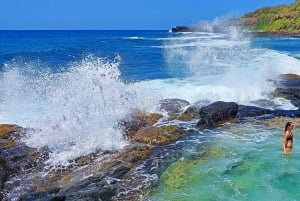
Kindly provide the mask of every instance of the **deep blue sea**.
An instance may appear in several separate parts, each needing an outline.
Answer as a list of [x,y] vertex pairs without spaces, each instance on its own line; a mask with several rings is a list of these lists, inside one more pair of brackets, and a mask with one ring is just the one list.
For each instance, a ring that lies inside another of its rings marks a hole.
[[[285,73],[293,73],[300,74],[300,39],[278,37],[252,38],[244,36],[240,30],[232,28],[223,33],[172,33],[167,30],[148,31],[144,30],[114,31],[0,31],[0,123],[12,123],[27,127],[37,128],[38,132],[30,133],[24,141],[34,147],[48,146],[51,151],[49,165],[65,164],[70,160],[98,149],[117,150],[128,143],[118,127],[118,121],[128,117],[130,111],[137,108],[150,112],[159,112],[159,100],[167,98],[177,98],[186,100],[193,104],[203,105],[219,100],[236,102],[240,104],[254,105],[269,108],[296,109],[288,100],[271,96],[275,87],[272,80]],[[173,164],[162,176],[160,186],[151,193],[149,200],[196,200],[206,198],[202,200],[257,200],[261,196],[266,196],[270,200],[299,200],[299,193],[294,188],[295,178],[300,179],[299,149],[295,146],[294,156],[288,159],[281,157],[281,128],[247,124],[242,126],[225,127],[214,131],[216,138],[209,149],[211,154],[209,158],[192,161],[181,158],[178,164]],[[241,170],[235,169],[231,172],[223,169],[236,163],[242,163]],[[187,147],[186,154],[195,153],[192,147]],[[175,179],[171,175],[193,175]],[[210,136],[211,132],[205,131],[200,134]],[[203,142],[194,144],[195,148]],[[255,154],[249,151],[258,150]],[[255,175],[259,175],[259,179],[255,179]]]

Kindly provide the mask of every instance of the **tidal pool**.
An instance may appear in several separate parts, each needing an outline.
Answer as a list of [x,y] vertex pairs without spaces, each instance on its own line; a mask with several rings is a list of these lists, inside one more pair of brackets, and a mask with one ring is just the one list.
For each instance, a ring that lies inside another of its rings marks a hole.
[[170,201],[229,200],[277,200],[284,201],[299,200],[300,196],[300,145],[297,138],[300,138],[299,130],[296,126],[294,130],[294,145],[293,152],[285,157],[282,152],[282,144],[283,128],[275,126],[268,126],[261,124],[244,123],[240,124],[228,124],[222,127],[210,130],[206,130],[188,138],[184,147],[184,151],[180,159],[170,165],[160,176],[159,185],[152,190],[146,200],[151,201]]

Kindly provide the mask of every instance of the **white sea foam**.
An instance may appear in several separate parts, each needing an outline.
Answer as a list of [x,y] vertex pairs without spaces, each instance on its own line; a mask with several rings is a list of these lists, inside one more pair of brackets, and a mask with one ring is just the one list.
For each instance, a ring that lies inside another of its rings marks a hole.
[[[216,47],[217,44],[219,48],[232,48],[238,45],[247,44],[250,42],[246,41],[242,41],[244,42],[238,41],[231,41],[223,39],[213,39],[215,40],[211,40],[193,41],[189,42],[185,41],[184,43],[172,44],[160,46],[153,46],[151,47],[168,48],[175,48],[192,47],[196,47],[198,48],[203,47],[207,48],[212,47]],[[193,40],[195,40],[194,38]]]
[[119,64],[119,57],[114,61],[106,61],[100,58],[92,56],[88,56],[78,63],[71,64],[67,71],[58,73],[41,72],[43,73],[23,71],[18,68],[13,68],[20,64],[14,63],[7,65],[1,77],[1,112],[0,122],[16,123],[22,126],[26,126],[36,129],[28,133],[24,141],[31,146],[36,147],[42,147],[47,146],[50,150],[50,158],[48,163],[52,165],[65,165],[70,160],[82,155],[90,153],[98,149],[115,150],[120,148],[127,144],[122,132],[118,125],[119,122],[126,118],[131,109],[139,108],[148,110],[155,101],[153,97],[148,99],[146,94],[140,90],[133,84],[126,84],[119,79],[120,73],[118,68]]
[[[203,100],[217,101],[215,100],[234,101],[243,104],[253,104],[253,100],[266,99],[270,99],[270,94],[274,91],[274,86],[268,81],[279,75],[285,73],[300,73],[300,61],[293,57],[269,49],[255,48],[251,46],[251,40],[238,35],[236,30],[234,30],[222,39],[202,38],[197,39],[192,42],[184,40],[166,41],[164,45],[166,63],[166,69],[171,75],[180,76],[181,79],[149,81],[155,83],[147,84],[153,87],[168,89],[161,93],[167,98],[182,98],[194,103]],[[286,100],[282,100],[274,99],[274,104],[277,108],[296,109]],[[190,33],[191,37],[193,37],[193,33]],[[275,104],[276,103],[281,103],[281,105]]]
[[129,39],[133,40],[142,39],[146,39],[144,37],[134,36],[130,37],[124,37],[124,39]]

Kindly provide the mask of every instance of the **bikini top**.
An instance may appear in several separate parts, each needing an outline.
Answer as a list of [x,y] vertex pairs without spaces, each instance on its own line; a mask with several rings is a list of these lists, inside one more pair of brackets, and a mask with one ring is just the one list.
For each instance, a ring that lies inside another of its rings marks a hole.
[[286,140],[288,141],[289,140],[293,140],[293,135],[290,131],[289,133],[291,134],[288,135]]

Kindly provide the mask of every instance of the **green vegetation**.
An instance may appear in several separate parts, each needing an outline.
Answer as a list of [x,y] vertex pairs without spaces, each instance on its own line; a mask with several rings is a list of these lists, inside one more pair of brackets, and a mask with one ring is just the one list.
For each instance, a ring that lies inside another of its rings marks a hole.
[[283,5],[275,7],[270,7],[262,8],[250,13],[245,14],[239,21],[243,26],[253,31],[264,32],[288,33],[300,33],[300,0],[296,0],[293,4],[287,5]]

